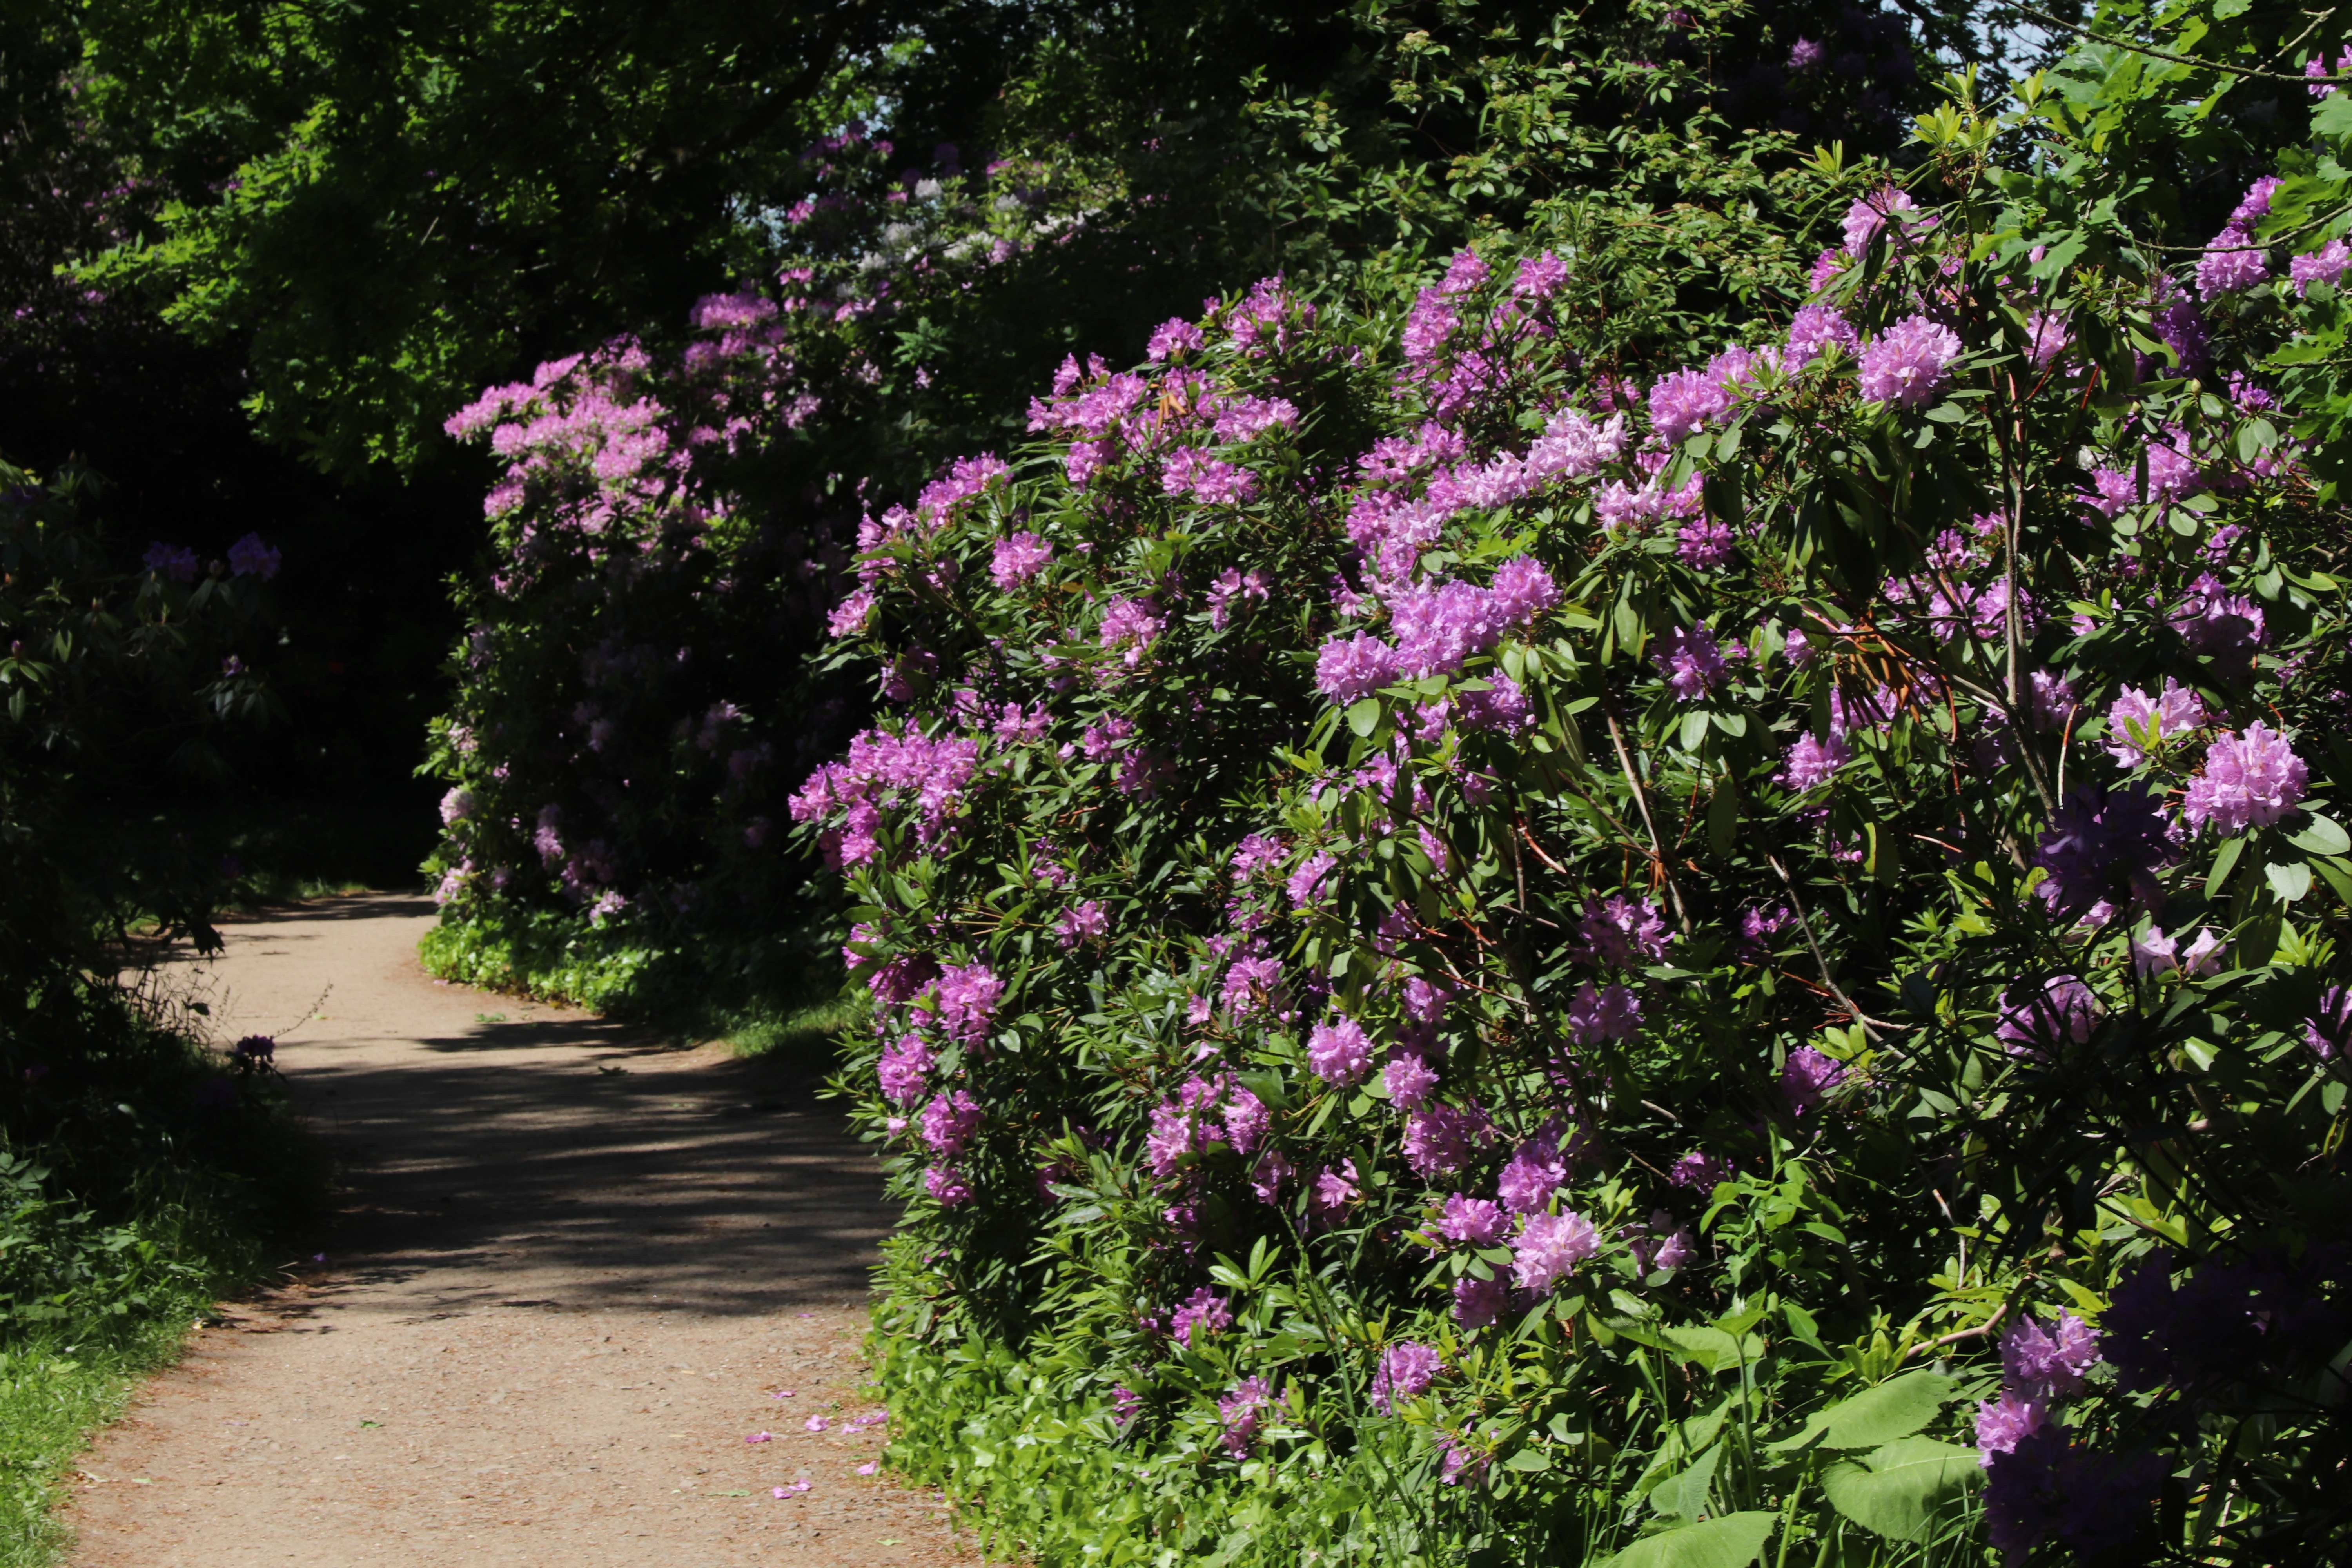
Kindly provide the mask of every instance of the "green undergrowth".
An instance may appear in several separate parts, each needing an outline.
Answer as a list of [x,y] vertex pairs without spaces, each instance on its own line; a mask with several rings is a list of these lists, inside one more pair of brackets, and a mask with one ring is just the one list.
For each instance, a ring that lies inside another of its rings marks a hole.
[[878,1331],[870,1345],[887,1394],[894,1436],[887,1458],[908,1480],[942,1489],[961,1506],[961,1521],[977,1531],[987,1556],[1032,1562],[1043,1568],[1113,1568],[1181,1561],[1189,1564],[1296,1563],[1418,1564],[1433,1562],[1422,1531],[1397,1510],[1376,1506],[1383,1486],[1379,1465],[1404,1463],[1402,1453],[1350,1455],[1324,1470],[1254,1462],[1236,1478],[1119,1447],[1108,1407],[1074,1405],[1057,1392],[1071,1370],[1022,1360],[1009,1347],[975,1342],[938,1344]]
[[55,1516],[78,1458],[92,1432],[120,1417],[141,1377],[175,1360],[187,1331],[213,1300],[209,1291],[191,1289],[173,1291],[152,1301],[130,1325],[93,1335],[52,1334],[0,1351],[0,1568],[46,1568],[60,1560],[69,1537]]
[[58,1560],[68,1542],[54,1513],[89,1433],[118,1415],[139,1377],[173,1359],[188,1328],[218,1300],[260,1280],[316,1216],[328,1183],[322,1157],[293,1121],[274,1072],[199,1046],[184,1026],[196,1019],[151,997],[84,981],[69,994],[0,1020],[0,1062],[10,1088],[0,1102],[0,1568],[42,1568]]
[[839,991],[838,938],[822,917],[812,914],[781,933],[717,933],[683,929],[659,931],[618,921],[596,926],[569,912],[483,903],[433,928],[419,945],[427,972],[446,980],[581,1006],[685,1037],[727,1040],[740,1054],[829,1058],[834,1037],[851,1022],[856,1005]]

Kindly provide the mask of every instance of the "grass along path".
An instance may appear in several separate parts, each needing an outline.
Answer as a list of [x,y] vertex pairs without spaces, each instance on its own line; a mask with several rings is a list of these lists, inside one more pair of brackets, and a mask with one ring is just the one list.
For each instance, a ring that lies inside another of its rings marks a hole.
[[789,1062],[739,1058],[722,1047],[678,1050],[593,1016],[431,981],[413,955],[432,911],[425,900],[369,896],[331,901],[227,927],[228,952],[206,976],[222,1033],[271,1032],[298,1100],[342,1161],[341,1215],[320,1259],[284,1289],[225,1310],[79,1462],[72,1563],[90,1568],[198,1568],[299,1562],[310,1568],[782,1563],[931,1564],[963,1557],[939,1500],[859,1473],[881,1447],[859,1356],[872,1249],[890,1220],[871,1154],[844,1134]]

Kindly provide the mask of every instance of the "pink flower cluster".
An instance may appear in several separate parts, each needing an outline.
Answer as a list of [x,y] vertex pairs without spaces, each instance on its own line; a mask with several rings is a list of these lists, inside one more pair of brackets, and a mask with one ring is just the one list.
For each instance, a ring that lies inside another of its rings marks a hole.
[[978,742],[950,733],[929,738],[911,730],[898,734],[875,728],[852,739],[845,761],[821,765],[789,800],[793,820],[807,824],[841,817],[841,826],[827,831],[823,840],[829,859],[843,867],[865,864],[874,858],[885,810],[911,805],[918,811],[925,842],[932,841],[946,820],[953,816],[979,765]]
[[1471,657],[1488,651],[1506,636],[1527,627],[1559,601],[1559,590],[1547,571],[1531,558],[1520,555],[1498,567],[1488,588],[1459,581],[1409,588],[1391,599],[1390,612],[1397,640],[1393,647],[1366,633],[1328,641],[1318,657],[1317,688],[1335,703],[1349,703],[1394,681],[1458,671]]
[[2189,782],[2182,805],[2182,816],[2191,826],[2233,836],[2253,826],[2272,826],[2294,810],[2307,791],[2308,768],[2284,737],[2258,720],[2239,732],[2226,732],[2217,737],[2209,748],[2202,771]]

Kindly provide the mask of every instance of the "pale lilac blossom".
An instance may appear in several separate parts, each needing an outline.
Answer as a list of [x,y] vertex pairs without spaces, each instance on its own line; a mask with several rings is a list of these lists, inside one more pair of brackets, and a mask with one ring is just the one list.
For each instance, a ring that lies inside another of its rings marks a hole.
[[1401,1110],[1413,1110],[1422,1107],[1438,1080],[1436,1074],[1419,1054],[1401,1050],[1392,1057],[1384,1069],[1383,1083],[1391,1103]]
[[2133,769],[2159,753],[2170,737],[2200,729],[2209,717],[2196,693],[2167,677],[2158,696],[2153,699],[2138,688],[2124,686],[2107,715],[2104,746],[2120,765]]
[[1585,1217],[1571,1211],[1558,1215],[1534,1214],[1523,1217],[1513,1248],[1513,1281],[1520,1289],[1541,1293],[1549,1291],[1560,1280],[1598,1252],[1601,1240],[1596,1227]]
[[1904,318],[1871,342],[1861,355],[1859,388],[1864,398],[1915,409],[1933,398],[1948,383],[1950,365],[1963,352],[1958,335],[1926,316],[1916,314]]
[[1342,1086],[1354,1084],[1363,1079],[1370,1069],[1370,1045],[1363,1028],[1353,1019],[1343,1016],[1315,1026],[1310,1031],[1307,1054],[1309,1068],[1325,1081]]
[[1370,1394],[1370,1402],[1382,1415],[1391,1414],[1393,1400],[1419,1398],[1447,1368],[1437,1350],[1417,1342],[1402,1341],[1391,1346],[1382,1356]]
[[2272,826],[2295,810],[2307,790],[2308,768],[2284,737],[2258,720],[2240,732],[2220,734],[2210,746],[2201,773],[2189,783],[2182,805],[2183,817],[2194,829],[2210,826],[2225,835],[2235,835],[2252,826]]

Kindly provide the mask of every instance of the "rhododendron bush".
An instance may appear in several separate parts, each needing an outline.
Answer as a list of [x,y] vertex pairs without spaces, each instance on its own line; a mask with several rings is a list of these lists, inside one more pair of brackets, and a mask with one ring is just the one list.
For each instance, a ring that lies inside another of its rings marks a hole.
[[[781,267],[697,303],[681,347],[627,338],[543,364],[528,381],[491,389],[448,421],[450,435],[486,447],[499,470],[486,500],[492,546],[483,572],[459,590],[472,627],[451,666],[457,691],[434,760],[448,784],[436,877],[446,913],[426,952],[440,973],[643,1005],[653,989],[731,995],[791,984],[808,963],[774,932],[809,917],[800,886],[814,860],[782,852],[783,798],[863,721],[866,683],[824,679],[810,666],[832,618],[871,602],[849,559],[898,504],[926,513],[965,478],[926,490],[942,456],[1018,439],[1032,373],[1050,370],[1079,321],[1100,326],[1153,299],[1189,306],[1234,268],[1227,209],[1255,201],[1295,201],[1288,248],[1326,283],[1340,265],[1326,249],[1370,225],[1451,232],[1468,223],[1472,197],[1433,191],[1419,153],[1333,142],[1328,101],[1312,112],[1316,142],[1353,194],[1268,195],[1255,184],[1285,132],[1171,126],[1148,156],[1008,124],[1011,151],[984,161],[951,146],[913,151],[855,125],[806,149],[794,197],[767,211]],[[1665,208],[1638,261],[1654,279],[1672,268],[1696,286],[1625,285],[1587,339],[1710,331],[1725,308],[1801,266],[1788,234],[1813,193],[1783,132],[1726,135],[1727,123],[1837,114],[1861,93],[1869,138],[1892,132],[1890,86],[1916,77],[1904,31],[1882,16],[1719,7],[1555,22],[1521,55],[1450,62],[1438,43],[1381,44],[1400,91],[1545,105],[1542,126],[1475,132],[1495,161],[1478,206],[1521,214],[1535,198],[1530,165],[1578,163],[1620,209]],[[1791,51],[1790,74],[1716,72],[1711,58],[1761,36]],[[1271,438],[1295,416],[1267,405],[1223,416],[1225,439]],[[1170,471],[1204,501],[1224,498],[1234,470],[1207,456]],[[1139,600],[1116,625],[1148,642],[1151,611]],[[1402,29],[1386,11],[1357,18],[1370,37]],[[1271,125],[1305,108],[1286,100],[1259,106]],[[1265,596],[1255,583],[1234,588],[1235,615]],[[1377,252],[1362,270],[1384,276],[1405,253]],[[1630,164],[1612,139],[1622,129],[1643,138]],[[896,690],[924,679],[912,663],[890,676]],[[1215,232],[1181,236],[1186,211]],[[1139,348],[1163,303],[1127,340]],[[1238,135],[1254,150],[1209,153]],[[994,386],[1018,366],[1018,395]]]
[[[1009,163],[965,174],[953,147],[938,148],[930,173],[899,185],[890,142],[853,128],[808,152],[817,193],[783,216],[808,263],[785,268],[768,288],[708,296],[695,306],[687,343],[674,353],[625,338],[541,366],[530,382],[493,388],[449,419],[451,435],[485,443],[504,468],[485,501],[497,555],[486,580],[461,590],[474,624],[452,664],[459,687],[455,710],[437,727],[437,767],[448,779],[437,896],[453,915],[428,953],[440,967],[501,983],[545,979],[511,972],[517,944],[477,943],[468,927],[500,934],[560,911],[557,932],[679,944],[687,932],[764,928],[794,901],[807,865],[783,854],[778,824],[791,783],[845,742],[862,698],[812,669],[856,543],[860,491],[907,455],[880,447],[883,365],[895,353],[885,324],[1046,242],[1092,192],[1070,170]],[[805,963],[761,934],[729,958],[768,971]],[[587,974],[622,1001],[640,977]],[[729,964],[697,953],[705,978]]]
[[972,1493],[1039,1560],[1773,1562],[2336,1561],[2347,1531],[2347,1199],[2339,1163],[2352,1041],[2343,519],[2258,371],[2311,306],[2291,287],[2262,300],[2080,228],[2032,181],[1990,177],[1986,148],[2065,132],[2032,94],[2002,122],[1959,103],[1922,124],[1932,161],[1905,185],[1821,159],[1835,232],[1811,270],[1718,345],[1592,353],[1617,288],[1608,223],[1455,255],[1397,318],[1357,317],[1269,280],[1161,329],[1137,369],[1074,361],[1031,407],[1032,447],[966,458],[865,532],[838,658],[880,669],[884,716],[799,787],[791,816],[853,889],[849,972],[871,1005],[843,1079],[908,1203],[878,1332],[905,1463]]

